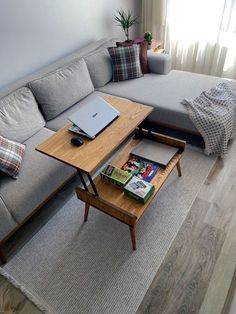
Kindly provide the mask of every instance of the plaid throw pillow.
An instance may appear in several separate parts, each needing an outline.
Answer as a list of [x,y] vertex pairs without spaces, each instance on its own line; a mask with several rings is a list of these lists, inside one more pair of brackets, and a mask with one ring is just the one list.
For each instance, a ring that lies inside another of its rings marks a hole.
[[19,171],[22,160],[25,150],[25,145],[11,141],[1,136],[0,137],[0,171],[10,175],[11,176],[16,179],[19,173]]
[[119,47],[124,47],[131,46],[134,44],[139,45],[140,47],[140,64],[143,75],[144,74],[151,72],[149,70],[147,56],[147,50],[148,46],[147,41],[143,39],[143,41],[133,41],[125,42],[127,41],[121,42],[116,42],[116,46]]
[[138,78],[142,76],[142,72],[141,69],[139,56],[140,54],[140,49],[139,45],[131,45],[133,46],[123,47],[112,47],[108,48],[112,63],[113,81],[115,82],[122,81],[130,79]]

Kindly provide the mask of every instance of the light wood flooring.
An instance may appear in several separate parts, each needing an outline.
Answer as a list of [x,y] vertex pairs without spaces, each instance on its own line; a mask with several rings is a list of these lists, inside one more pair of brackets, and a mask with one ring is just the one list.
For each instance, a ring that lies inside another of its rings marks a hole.
[[190,211],[179,232],[171,246],[141,304],[138,309],[137,314],[145,313],[166,314],[184,313],[189,314],[217,314],[234,313],[234,305],[230,308],[231,301],[235,292],[236,242],[236,140],[230,147],[228,155],[224,160],[218,159],[196,199],[193,204]]

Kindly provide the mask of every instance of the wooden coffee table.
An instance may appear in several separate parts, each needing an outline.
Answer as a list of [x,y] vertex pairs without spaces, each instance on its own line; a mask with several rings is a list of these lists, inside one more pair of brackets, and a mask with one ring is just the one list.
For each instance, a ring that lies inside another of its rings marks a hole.
[[[71,144],[70,140],[74,135],[68,131],[69,123],[45,141],[36,147],[36,150],[76,168],[81,180],[83,188],[78,186],[76,189],[77,197],[85,203],[85,208],[84,221],[87,221],[90,205],[105,213],[115,218],[129,226],[133,249],[136,250],[136,244],[135,227],[150,203],[156,195],[174,168],[176,167],[179,175],[181,177],[180,160],[184,152],[185,142],[180,140],[149,131],[142,128],[142,123],[152,111],[152,107],[110,96],[106,96],[105,99],[121,113],[120,117],[109,126],[93,140],[83,138],[84,143],[81,147],[76,147]],[[135,131],[135,137],[131,139],[117,156],[108,163],[120,167],[125,163],[134,147],[140,142],[143,137],[179,148],[178,152],[171,160],[166,169],[161,169],[153,179],[151,183],[155,185],[155,190],[153,194],[145,204],[141,204],[131,197],[124,195],[123,191],[116,187],[102,180],[99,175],[95,178],[91,178],[93,174],[118,147]],[[87,176],[89,184],[86,183],[85,176]]]

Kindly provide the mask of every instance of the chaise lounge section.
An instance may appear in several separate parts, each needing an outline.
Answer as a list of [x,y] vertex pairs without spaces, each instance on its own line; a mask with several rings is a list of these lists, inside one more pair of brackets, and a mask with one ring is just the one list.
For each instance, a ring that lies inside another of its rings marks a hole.
[[120,97],[128,98],[133,101],[153,106],[154,110],[149,119],[156,124],[180,130],[189,133],[201,135],[189,117],[186,107],[181,102],[184,98],[193,99],[200,95],[202,91],[211,89],[221,82],[226,81],[236,87],[235,82],[216,77],[193,73],[175,70],[171,70],[168,74],[162,75],[155,73],[149,73],[138,79],[119,82],[111,82],[100,88],[97,89],[102,92]]

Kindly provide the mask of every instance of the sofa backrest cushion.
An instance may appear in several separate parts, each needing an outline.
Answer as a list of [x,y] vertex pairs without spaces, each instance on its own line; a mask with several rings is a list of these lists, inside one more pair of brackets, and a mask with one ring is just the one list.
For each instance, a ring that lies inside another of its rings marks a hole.
[[43,77],[33,81],[28,84],[34,94],[41,108],[45,118],[48,121],[54,118],[67,109],[94,91],[94,87],[89,74],[87,66],[84,59],[75,59],[73,62]]
[[103,49],[97,51],[85,57],[84,58],[86,62],[92,81],[95,88],[103,87],[105,85],[112,80],[112,68],[111,59],[107,49],[103,48]]
[[22,87],[5,97],[0,100],[0,134],[8,139],[22,143],[36,133],[45,126],[45,121],[39,109],[35,98],[30,89],[26,87]]

